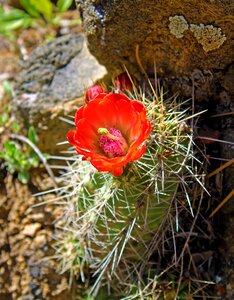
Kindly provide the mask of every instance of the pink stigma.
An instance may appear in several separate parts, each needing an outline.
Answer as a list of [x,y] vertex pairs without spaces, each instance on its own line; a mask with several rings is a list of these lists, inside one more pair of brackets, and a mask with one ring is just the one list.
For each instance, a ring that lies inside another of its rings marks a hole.
[[99,143],[101,148],[106,155],[107,157],[112,158],[122,156],[126,154],[127,148],[127,144],[125,139],[122,135],[119,129],[111,128],[109,130],[105,130],[109,133],[101,134],[101,135],[99,139]]

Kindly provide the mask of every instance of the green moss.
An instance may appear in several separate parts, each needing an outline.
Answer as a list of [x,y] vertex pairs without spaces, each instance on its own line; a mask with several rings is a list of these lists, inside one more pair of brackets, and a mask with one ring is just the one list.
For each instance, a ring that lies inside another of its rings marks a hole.
[[205,52],[208,52],[214,50],[218,48],[223,44],[226,39],[225,35],[223,34],[222,33],[220,28],[215,27],[211,25],[206,25],[202,24],[198,25],[192,24],[190,26],[191,33],[192,31],[194,35],[197,40],[202,46]]
[[182,38],[183,36],[184,31],[188,30],[189,26],[186,20],[183,16],[175,15],[177,16],[171,17],[169,18],[170,24],[169,23],[169,28],[170,32],[178,38]]

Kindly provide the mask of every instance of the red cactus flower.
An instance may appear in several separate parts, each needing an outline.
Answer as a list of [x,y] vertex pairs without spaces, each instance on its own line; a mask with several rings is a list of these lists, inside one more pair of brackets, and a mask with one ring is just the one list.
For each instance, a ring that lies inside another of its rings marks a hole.
[[69,143],[75,146],[78,153],[83,155],[83,159],[89,160],[97,170],[111,172],[116,176],[120,176],[123,172],[123,167],[132,161],[139,159],[145,152],[146,148],[143,143],[149,135],[151,131],[151,124],[146,118],[146,112],[142,103],[135,100],[131,100],[123,94],[101,93],[92,100],[77,110],[75,117],[76,130],[72,130],[68,132],[67,137]]
[[133,84],[131,79],[130,78],[128,73],[126,72],[124,72],[120,74],[114,79],[114,84],[116,87],[116,88],[125,93],[127,91],[131,91],[133,87]]
[[87,88],[85,96],[85,102],[87,103],[92,100],[101,93],[106,93],[101,86],[97,85],[94,85],[92,86],[88,88]]

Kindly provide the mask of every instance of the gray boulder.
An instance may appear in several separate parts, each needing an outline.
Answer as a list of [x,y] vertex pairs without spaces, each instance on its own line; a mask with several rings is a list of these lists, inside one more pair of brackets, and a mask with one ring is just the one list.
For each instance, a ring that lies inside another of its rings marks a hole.
[[106,69],[98,63],[96,59],[91,55],[87,47],[86,38],[82,35],[67,35],[56,39],[49,43],[35,49],[27,60],[22,63],[21,71],[17,79],[17,83],[15,89],[15,98],[13,104],[17,118],[22,122],[26,129],[30,124],[36,128],[39,138],[39,146],[41,150],[50,153],[57,153],[63,148],[55,145],[65,140],[67,132],[72,126],[61,120],[60,117],[69,115],[73,116],[75,109],[84,103],[83,97],[85,89],[98,80],[102,79],[106,73]]

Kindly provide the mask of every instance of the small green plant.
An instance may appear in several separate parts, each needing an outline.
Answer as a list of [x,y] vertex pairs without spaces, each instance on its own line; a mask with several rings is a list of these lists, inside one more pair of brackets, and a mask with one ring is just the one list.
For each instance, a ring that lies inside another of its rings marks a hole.
[[20,3],[24,10],[14,8],[9,11],[7,11],[0,7],[0,34],[1,34],[9,38],[14,38],[14,31],[31,27],[35,27],[38,23],[40,21],[46,24],[50,23],[51,24],[57,24],[58,22],[59,13],[66,12],[72,4],[73,0],[58,0],[55,6],[50,0],[43,0],[39,1],[35,0],[20,0]]
[[2,114],[0,116],[0,127],[1,127],[5,126],[8,122],[10,118],[10,113],[9,115],[10,111],[10,107],[9,106],[5,106],[7,107],[4,107]]
[[[25,184],[28,183],[30,178],[29,171],[32,167],[36,167],[39,165],[40,159],[37,155],[32,148],[27,145],[21,146],[17,142],[10,140],[6,140],[3,145],[3,149],[0,153],[0,159],[2,159],[4,165],[11,174],[16,173],[19,181]],[[36,143],[36,133],[34,128],[30,127],[28,131],[28,138],[32,143]]]
[[3,90],[4,92],[3,96],[1,100],[0,115],[0,133],[1,133],[6,129],[8,129],[14,133],[18,133],[20,129],[20,127],[18,123],[12,117],[12,106],[11,102],[13,97],[12,88],[10,82],[6,80],[2,84]]
[[35,145],[37,142],[37,136],[34,127],[29,127],[27,137],[19,135],[21,128],[19,124],[15,119],[12,113],[12,103],[11,103],[13,96],[11,85],[8,81],[4,81],[2,85],[4,93],[1,100],[0,115],[0,132],[3,135],[2,140],[5,140],[3,144],[1,144],[0,151],[0,155],[1,167],[5,167],[10,174],[17,173],[19,181],[25,184],[29,182],[30,177],[29,170],[34,167],[37,167],[42,159],[46,160],[46,159]]
[[0,33],[8,38],[12,38],[13,36],[13,31],[20,29],[26,28],[32,25],[32,18],[27,13],[22,10],[18,9],[12,9],[11,11],[7,12],[2,8],[0,10]]
[[33,0],[20,0],[20,2],[22,6],[29,15],[34,18],[39,18],[42,16],[48,21],[54,20],[53,19],[55,14],[58,13],[64,12],[68,10],[72,4],[73,0],[58,0],[55,6],[52,2],[51,0],[39,0],[41,1]]

